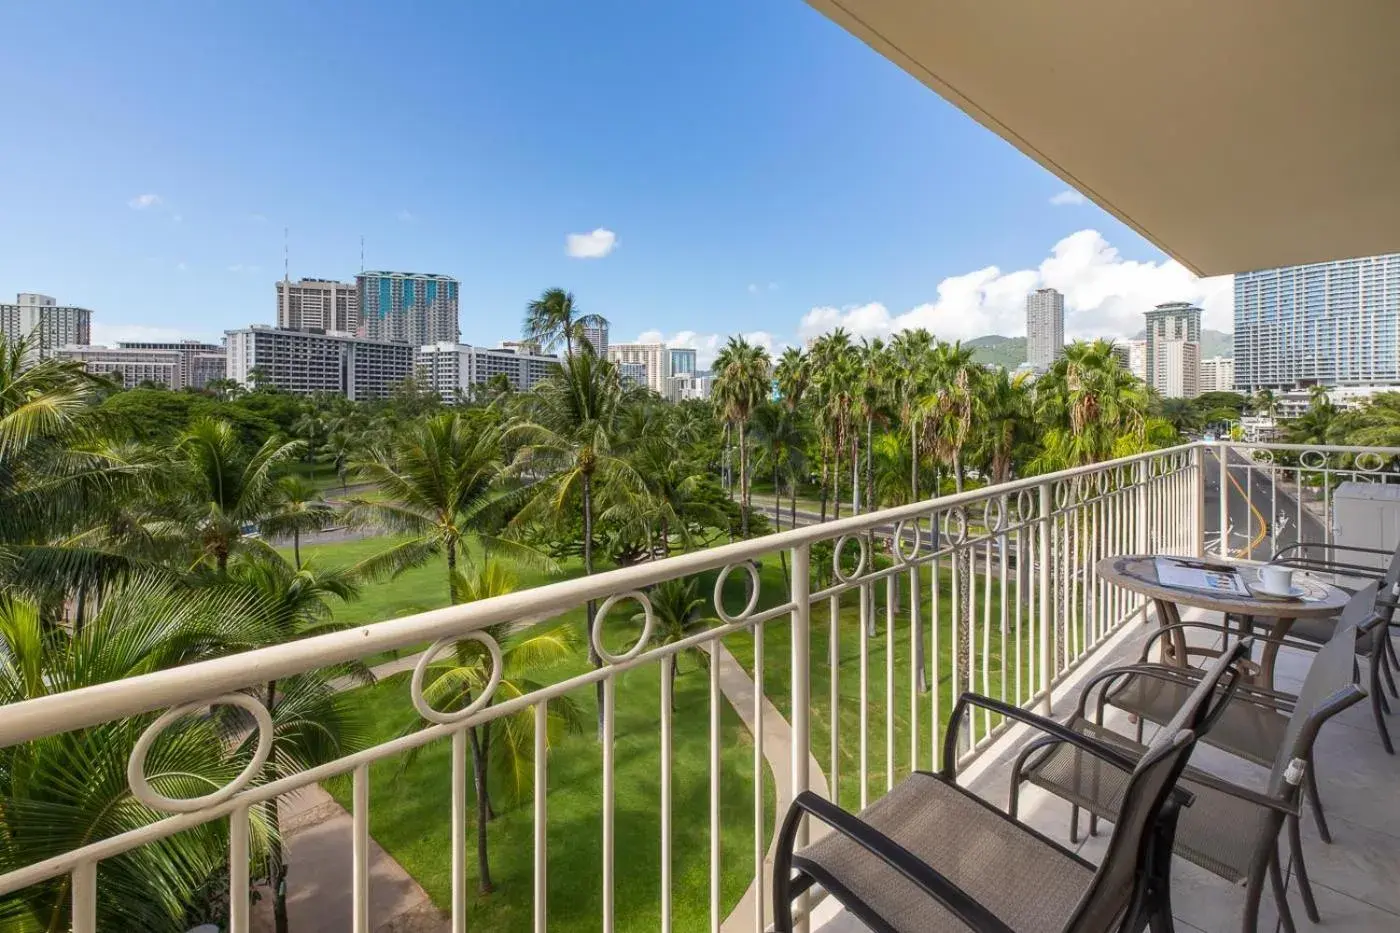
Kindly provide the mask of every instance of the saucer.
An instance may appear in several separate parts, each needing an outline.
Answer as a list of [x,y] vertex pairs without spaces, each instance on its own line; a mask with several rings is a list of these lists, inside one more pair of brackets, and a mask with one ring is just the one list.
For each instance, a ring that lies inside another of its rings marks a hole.
[[1306,594],[1307,589],[1301,585],[1293,584],[1287,593],[1277,592],[1265,589],[1258,583],[1250,587],[1251,595],[1260,598],[1282,600],[1298,599]]

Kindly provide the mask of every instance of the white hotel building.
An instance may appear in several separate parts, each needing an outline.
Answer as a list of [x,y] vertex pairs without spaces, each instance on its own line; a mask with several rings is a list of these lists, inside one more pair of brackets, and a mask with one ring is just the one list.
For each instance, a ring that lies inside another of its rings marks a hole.
[[448,342],[440,342],[418,348],[414,353],[416,378],[422,386],[436,392],[444,402],[451,403],[473,386],[485,384],[497,375],[504,375],[515,391],[528,391],[560,364],[557,356],[532,353],[528,345],[516,341],[495,349]]

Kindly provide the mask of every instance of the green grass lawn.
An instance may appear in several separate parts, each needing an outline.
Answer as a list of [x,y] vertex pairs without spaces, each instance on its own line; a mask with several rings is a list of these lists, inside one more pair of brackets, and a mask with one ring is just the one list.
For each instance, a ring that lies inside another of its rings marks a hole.
[[[648,665],[619,675],[617,702],[617,917],[621,930],[656,929],[659,909],[659,665]],[[551,751],[549,788],[550,922],[563,929],[594,929],[601,926],[601,750],[591,728],[584,734],[563,737]],[[446,909],[450,895],[450,742],[432,744],[405,771],[398,760],[379,763],[371,771],[371,833]],[[674,792],[674,899],[677,929],[699,928],[708,917],[708,676],[693,663],[684,661],[676,692]],[[492,929],[526,930],[531,924],[532,812],[530,799],[497,802],[501,815],[489,825],[495,893],[472,901],[470,924]],[[722,702],[722,902],[726,914],[752,880],[752,738],[728,704]],[[860,647],[862,630],[856,595],[841,599],[839,681],[840,800],[847,808],[859,808]],[[337,609],[337,617],[358,622],[384,619],[447,604],[444,570],[438,563],[368,587],[361,601]],[[868,776],[871,800],[883,793],[886,770],[886,641],[885,583],[874,584],[876,636],[868,642]],[[830,768],[831,721],[828,602],[813,604],[811,651],[812,749],[824,772]],[[895,625],[894,779],[910,771],[910,632],[906,573]],[[375,741],[384,741],[418,720],[409,701],[406,675],[360,691],[372,712]],[[786,617],[765,624],[765,693],[787,717],[790,711],[790,627]],[[940,716],[951,712],[951,577],[945,561],[940,582]],[[350,565],[384,548],[390,539],[304,547],[304,552],[327,564]],[[573,659],[532,677],[552,684],[588,669],[582,638],[582,607],[560,618],[581,636]],[[787,573],[775,555],[762,564],[760,606],[773,606],[787,600]],[[1000,601],[992,588],[991,692],[1001,689]],[[919,695],[919,768],[930,768],[931,696]],[[608,621],[608,644],[620,652],[635,638],[635,626],[619,618]],[[747,670],[752,670],[754,635],[741,631],[725,641]],[[726,601],[735,612],[744,602],[744,574],[731,574]],[[590,724],[596,714],[594,690],[586,687],[571,694]],[[765,768],[765,832],[771,831],[774,794]],[[923,618],[929,617],[931,569],[923,569]],[[522,587],[546,583],[551,575],[527,571],[520,574]],[[713,572],[700,580],[700,594],[713,592]],[[564,567],[555,579],[579,574],[577,565]],[[979,578],[977,600],[980,627],[984,596]],[[467,862],[476,891],[474,848]],[[348,804],[347,786],[332,788]]]

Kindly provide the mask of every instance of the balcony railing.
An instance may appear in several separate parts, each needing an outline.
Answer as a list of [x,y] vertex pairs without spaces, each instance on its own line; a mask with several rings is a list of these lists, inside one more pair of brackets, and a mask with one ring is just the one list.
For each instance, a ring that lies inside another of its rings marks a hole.
[[[351,776],[353,931],[369,933],[369,765],[438,742],[451,745],[450,821],[451,929],[465,930],[470,892],[468,729],[527,710],[533,715],[533,929],[548,928],[550,758],[546,735],[550,704],[568,694],[601,695],[601,734],[598,741],[601,928],[611,932],[617,920],[617,685],[629,671],[674,665],[679,654],[698,647],[708,651],[708,813],[677,812],[671,777],[676,747],[671,679],[662,675],[655,701],[659,771],[654,783],[660,929],[671,930],[677,859],[702,856],[675,850],[677,820],[708,821],[708,927],[763,930],[767,923],[766,844],[791,795],[813,787],[851,807],[868,804],[912,768],[938,768],[945,720],[957,691],[970,688],[1021,705],[1048,709],[1055,685],[1144,607],[1142,599],[1099,580],[1094,566],[1101,557],[1133,552],[1267,557],[1274,547],[1297,540],[1329,540],[1333,490],[1339,478],[1394,482],[1397,450],[1218,444],[1191,444],[820,524],[493,598],[14,704],[0,711],[0,748],[133,717],[148,725],[129,755],[128,780],[134,797],[163,818],[0,875],[0,896],[66,876],[71,886],[72,930],[97,930],[100,863],[204,823],[228,820],[230,905],[229,930],[248,930],[250,812],[275,797],[342,775]],[[273,727],[257,690],[270,680],[427,644],[408,684],[411,700],[428,726],[323,765],[271,781],[263,778]],[[173,722],[225,703],[247,710],[260,731],[256,753],[234,782],[195,800],[162,797],[143,772],[148,751]],[[593,641],[603,665],[514,697],[495,696],[502,665],[500,646],[487,630],[502,623],[537,623],[600,600]],[[722,747],[721,712],[729,700],[722,678],[752,679],[751,708],[738,710],[752,734],[752,881],[737,907],[721,898],[727,844],[721,828]],[[464,638],[480,643],[492,658],[494,677],[466,709],[435,711],[423,697],[424,673],[434,656]],[[704,577],[713,605],[714,624],[670,643],[658,643],[648,587],[683,577]],[[975,755],[998,737],[1001,724],[985,714],[971,722],[962,760]],[[776,763],[764,737],[774,715],[784,717],[789,748]],[[785,566],[785,588],[765,593],[761,569],[777,562]],[[779,774],[775,808],[766,805],[765,776]],[[854,606],[859,625],[842,627],[843,612]]]

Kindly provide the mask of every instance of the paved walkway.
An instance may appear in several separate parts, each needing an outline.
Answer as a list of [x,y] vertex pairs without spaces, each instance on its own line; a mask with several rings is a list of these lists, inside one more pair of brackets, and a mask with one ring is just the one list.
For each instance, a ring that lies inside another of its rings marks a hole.
[[[753,930],[756,905],[762,903],[765,929],[772,919],[771,886],[774,849],[780,824],[791,802],[791,772],[792,734],[788,723],[774,704],[765,697],[763,702],[762,723],[763,754],[776,785],[776,803],[773,814],[773,841],[765,857],[762,888],[752,883],[721,927],[723,933],[746,933]],[[718,659],[720,690],[752,734],[757,734],[754,712],[755,683],[744,668],[721,643],[710,653]],[[826,779],[816,759],[809,755],[809,774],[812,790],[824,796],[828,794]]]

